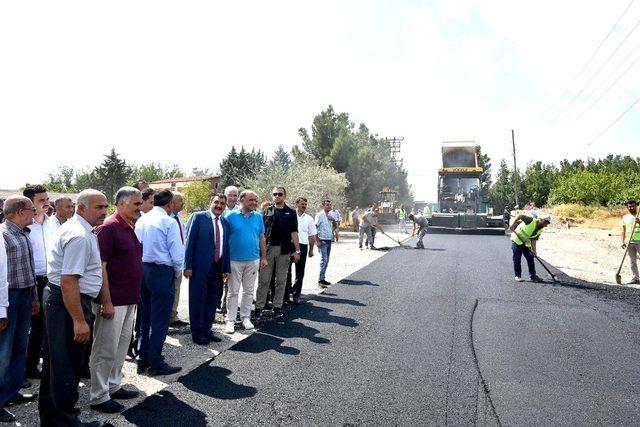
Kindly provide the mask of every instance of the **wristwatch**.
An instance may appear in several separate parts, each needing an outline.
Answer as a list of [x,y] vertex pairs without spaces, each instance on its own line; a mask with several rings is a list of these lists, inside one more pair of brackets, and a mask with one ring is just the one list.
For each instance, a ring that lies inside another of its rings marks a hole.
[[301,254],[301,252],[302,251],[298,250],[294,252],[297,254]]

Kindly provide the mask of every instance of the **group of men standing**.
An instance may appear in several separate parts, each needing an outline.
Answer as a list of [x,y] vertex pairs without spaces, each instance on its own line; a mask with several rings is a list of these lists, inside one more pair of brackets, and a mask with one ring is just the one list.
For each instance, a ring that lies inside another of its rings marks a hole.
[[[253,329],[251,319],[255,285],[257,280],[254,318],[259,318],[271,299],[274,315],[280,311],[285,300],[299,305],[306,260],[314,255],[314,247],[318,247],[322,258],[318,284],[323,287],[330,285],[325,277],[334,235],[330,200],[322,200],[322,210],[313,218],[306,213],[307,198],[297,197],[294,210],[285,204],[287,193],[283,187],[273,188],[273,203],[258,213],[256,192],[228,187],[223,194],[214,194],[208,211],[194,213],[185,228],[178,215],[183,206],[182,195],[168,190],[156,191],[137,184],[137,188],[124,186],[115,195],[116,211],[107,218],[108,200],[102,192],[90,189],[78,194],[75,215],[71,198],[56,199],[56,216],[46,216],[50,201],[43,186],[27,186],[23,196],[11,196],[4,202],[0,246],[0,421],[11,422],[16,418],[4,407],[37,399],[41,425],[79,425],[77,404],[79,379],[90,376],[90,407],[98,412],[115,413],[125,408],[118,400],[136,398],[139,392],[122,388],[122,369],[134,335],[137,371],[154,376],[177,373],[182,367],[169,365],[161,354],[170,323],[175,325],[180,276],[189,279],[189,322],[194,343],[204,345],[220,340],[211,330],[223,296],[223,283],[227,283],[225,333],[234,333],[238,308],[242,328]],[[19,392],[26,385],[25,378],[41,378],[39,395]],[[295,280],[287,278],[295,265]],[[42,357],[42,370],[37,369]]]

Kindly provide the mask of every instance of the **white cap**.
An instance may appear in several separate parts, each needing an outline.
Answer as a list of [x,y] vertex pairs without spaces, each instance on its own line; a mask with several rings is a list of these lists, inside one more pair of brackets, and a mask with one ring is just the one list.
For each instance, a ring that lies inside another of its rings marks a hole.
[[550,223],[551,221],[551,215],[545,215],[541,217],[540,220]]

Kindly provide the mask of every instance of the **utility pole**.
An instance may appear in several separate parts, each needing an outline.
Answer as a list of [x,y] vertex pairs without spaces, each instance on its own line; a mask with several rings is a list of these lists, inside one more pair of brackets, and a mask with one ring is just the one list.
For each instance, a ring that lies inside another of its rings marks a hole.
[[392,160],[397,166],[401,167],[404,160],[400,157],[401,151],[401,144],[403,140],[404,142],[404,137],[400,138],[392,137],[394,138],[385,138],[389,143],[390,148],[390,152]]
[[519,203],[518,193],[519,183],[519,176],[517,167],[516,156],[515,140],[514,135],[514,131],[513,128],[511,132],[512,134],[512,144],[513,150],[514,172],[514,182],[515,198],[515,202],[518,207],[518,208],[522,208]]

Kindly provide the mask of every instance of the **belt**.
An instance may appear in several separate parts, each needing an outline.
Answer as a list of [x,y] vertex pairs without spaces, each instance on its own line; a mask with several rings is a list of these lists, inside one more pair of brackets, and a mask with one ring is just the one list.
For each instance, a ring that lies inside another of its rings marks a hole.
[[173,269],[173,266],[162,264],[150,262],[143,262],[143,265],[154,266],[160,267],[171,268]]

